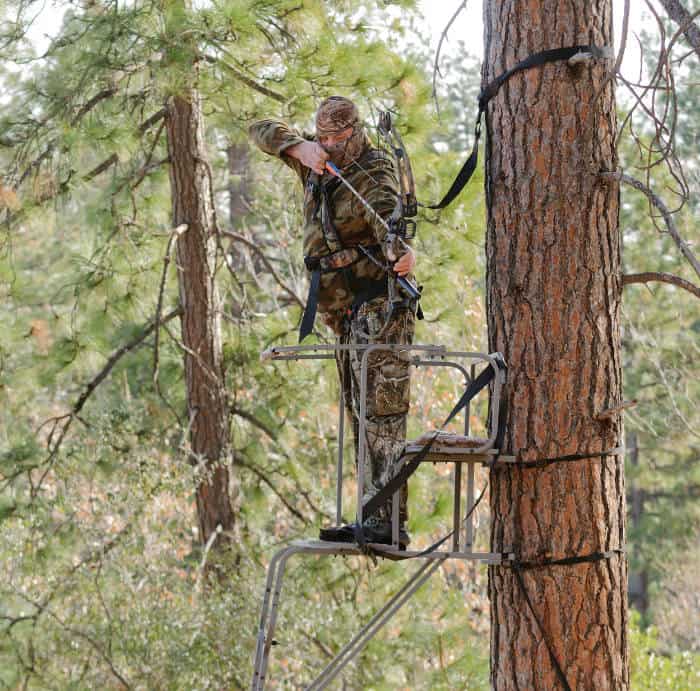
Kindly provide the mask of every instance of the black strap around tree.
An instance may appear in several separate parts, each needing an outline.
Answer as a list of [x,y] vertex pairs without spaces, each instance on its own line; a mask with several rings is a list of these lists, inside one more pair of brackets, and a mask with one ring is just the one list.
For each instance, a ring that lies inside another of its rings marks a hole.
[[565,691],[573,691],[571,687],[549,639],[546,635],[544,627],[536,612],[525,584],[522,571],[549,566],[567,566],[585,563],[593,563],[609,559],[619,554],[624,554],[624,549],[614,549],[604,552],[595,552],[590,554],[574,556],[565,558],[526,562],[514,560],[509,563],[505,562],[501,565],[512,567],[520,591],[536,624],[549,655],[550,660],[559,680]]
[[594,45],[580,45],[570,47],[545,50],[533,54],[518,63],[512,68],[504,72],[486,85],[481,91],[478,100],[478,110],[474,134],[474,141],[471,154],[457,175],[449,189],[440,202],[426,207],[437,210],[447,207],[459,194],[475,172],[478,160],[478,153],[482,116],[489,102],[498,92],[500,88],[510,77],[519,72],[547,63],[570,59],[580,53],[587,53],[598,59],[608,56],[606,51]]

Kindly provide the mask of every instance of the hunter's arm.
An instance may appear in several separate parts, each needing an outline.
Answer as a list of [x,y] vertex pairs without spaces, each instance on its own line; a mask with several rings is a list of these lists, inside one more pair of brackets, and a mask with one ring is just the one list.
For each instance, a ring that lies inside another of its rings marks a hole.
[[303,179],[307,169],[297,158],[285,154],[285,151],[310,139],[281,120],[273,119],[264,119],[254,122],[249,128],[249,136],[253,141],[264,153],[281,158],[282,161],[294,170]]

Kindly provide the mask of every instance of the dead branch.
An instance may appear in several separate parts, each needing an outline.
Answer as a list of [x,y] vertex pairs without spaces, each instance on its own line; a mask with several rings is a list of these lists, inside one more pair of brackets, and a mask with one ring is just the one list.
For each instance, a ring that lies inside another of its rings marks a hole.
[[[163,261],[163,268],[159,288],[155,318],[154,319],[154,348],[153,371],[152,378],[155,390],[161,399],[172,411],[172,407],[162,394],[159,384],[159,359],[160,329],[163,298],[168,267],[171,260],[172,250],[179,237],[188,230],[188,224],[181,224],[171,231]],[[179,423],[179,417],[173,410]]]
[[623,401],[618,405],[605,409],[597,414],[594,419],[598,421],[609,421],[613,420],[624,410],[635,407],[638,402],[636,398],[629,401]]
[[694,22],[694,16],[677,0],[659,0],[673,21],[679,26],[686,39],[697,55],[700,57],[700,29]]
[[462,10],[466,9],[466,0],[464,0],[455,11],[441,34],[436,51],[432,79],[432,94],[435,104],[438,119],[440,122],[440,113],[439,102],[437,96],[436,81],[438,76],[443,77],[439,69],[439,60],[443,42],[447,39],[447,34],[455,20]]
[[700,263],[686,242],[683,240],[678,231],[671,213],[662,200],[648,187],[640,181],[620,171],[616,172],[601,172],[600,176],[604,178],[621,181],[643,193],[648,199],[650,203],[659,210],[666,224],[668,232],[678,247],[682,255],[686,258],[700,279]]
[[620,46],[615,64],[614,65],[612,72],[613,77],[619,73],[623,61],[626,45],[629,24],[630,4],[630,0],[625,0],[624,8],[624,12],[622,24]]
[[700,288],[692,283],[676,275],[664,272],[643,272],[635,274],[626,274],[622,276],[622,285],[628,285],[637,283],[662,282],[670,284],[688,291],[696,297],[700,298]]

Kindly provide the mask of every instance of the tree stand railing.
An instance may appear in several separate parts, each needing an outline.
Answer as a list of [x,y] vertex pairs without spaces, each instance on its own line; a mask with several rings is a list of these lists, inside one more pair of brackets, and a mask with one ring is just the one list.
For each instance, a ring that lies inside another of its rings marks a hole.
[[[453,464],[453,520],[451,540],[444,547],[428,551],[403,551],[399,545],[399,491],[395,492],[392,504],[392,543],[388,545],[370,543],[371,552],[355,544],[312,540],[296,540],[276,553],[269,564],[255,651],[252,691],[263,691],[275,631],[285,569],[289,558],[295,554],[312,555],[369,555],[396,560],[419,559],[425,561],[408,579],[404,585],[338,653],[306,690],[324,689],[447,559],[467,560],[490,564],[501,564],[502,553],[472,552],[474,538],[475,464],[488,464],[498,456],[500,462],[513,461],[511,457],[502,457],[494,447],[497,435],[500,398],[505,381],[505,371],[498,366],[499,355],[460,351],[448,351],[444,346],[391,344],[345,345],[344,344],[278,347],[265,351],[260,358],[268,360],[334,359],[336,351],[361,349],[359,442],[357,465],[357,501],[356,520],[361,526],[364,476],[367,381],[369,355],[377,349],[416,353],[410,358],[412,366],[454,367],[463,375],[466,387],[475,377],[476,364],[483,362],[494,369],[494,379],[490,389],[487,424],[489,432],[488,438],[470,438],[470,404],[465,407],[464,435],[439,434],[422,462],[448,462]],[[336,522],[342,524],[342,496],[345,407],[341,389],[339,407],[336,497]],[[423,448],[426,437],[407,443],[397,470]],[[462,464],[467,464],[466,515],[462,520]]]

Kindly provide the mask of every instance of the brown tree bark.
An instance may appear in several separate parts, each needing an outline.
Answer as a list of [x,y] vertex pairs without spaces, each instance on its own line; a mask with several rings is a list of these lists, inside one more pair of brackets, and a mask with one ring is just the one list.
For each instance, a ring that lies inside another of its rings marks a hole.
[[196,88],[188,88],[180,95],[172,97],[167,106],[166,125],[172,199],[173,227],[187,223],[188,229],[177,241],[177,258],[180,300],[183,311],[181,321],[190,434],[191,462],[204,472],[197,486],[196,495],[200,539],[205,544],[220,525],[227,537],[234,527],[234,517],[229,497],[229,473],[226,457],[229,441],[228,417],[223,375],[219,298],[215,283],[216,244],[210,173],[204,142],[203,121],[199,96]]
[[[510,78],[488,106],[486,155],[487,235],[487,303],[490,349],[502,352],[509,367],[507,426],[504,451],[528,460],[609,449],[619,446],[623,426],[619,414],[606,421],[596,420],[597,414],[622,402],[619,321],[621,288],[618,222],[618,184],[601,179],[598,172],[616,170],[614,84],[605,78],[611,63],[590,61],[572,68],[563,61],[531,69]],[[511,565],[490,568],[492,686],[499,690],[562,688],[546,645],[548,641],[571,689],[621,690],[629,687],[627,627],[627,566],[624,556],[570,566],[544,566],[520,572],[544,633],[544,638],[528,607]],[[543,468],[497,466],[491,473],[492,550],[515,553],[521,561],[538,562],[623,548],[625,539],[625,498],[623,456],[619,455],[549,465]],[[612,45],[612,0],[485,0],[485,44],[484,81],[489,81],[530,54],[550,48],[581,44]]]

